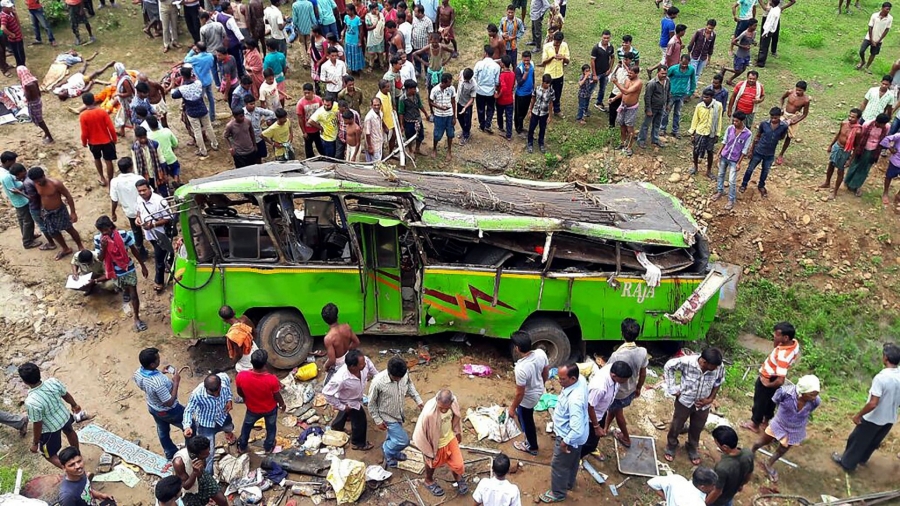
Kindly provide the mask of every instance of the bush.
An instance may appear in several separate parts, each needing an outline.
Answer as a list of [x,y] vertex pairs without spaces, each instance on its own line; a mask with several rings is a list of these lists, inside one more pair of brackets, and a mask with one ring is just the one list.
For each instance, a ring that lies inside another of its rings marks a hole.
[[58,25],[69,22],[67,5],[61,0],[51,0],[43,2],[44,14],[49,23],[54,26]]
[[810,33],[803,35],[800,39],[799,44],[804,47],[812,49],[818,49],[824,47],[824,37],[823,33],[819,32]]

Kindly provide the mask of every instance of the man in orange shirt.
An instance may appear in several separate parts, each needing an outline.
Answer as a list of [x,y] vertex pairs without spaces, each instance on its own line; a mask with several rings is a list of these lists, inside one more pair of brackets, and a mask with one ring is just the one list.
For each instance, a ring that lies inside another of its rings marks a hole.
[[[107,186],[108,181],[114,177],[113,160],[117,159],[115,144],[117,140],[117,135],[114,124],[106,111],[96,106],[94,94],[86,93],[81,96],[86,109],[78,115],[81,128],[81,138],[83,146],[89,148],[94,158],[94,164],[99,176],[98,181],[102,186]],[[105,177],[101,163],[101,156],[106,166],[106,173]]]
[[758,433],[761,428],[765,428],[774,415],[776,406],[772,399],[777,390],[784,384],[788,370],[799,359],[800,349],[799,343],[796,339],[794,326],[787,322],[781,322],[774,325],[773,340],[775,347],[759,369],[759,373],[755,386],[751,420],[743,423],[741,427]]

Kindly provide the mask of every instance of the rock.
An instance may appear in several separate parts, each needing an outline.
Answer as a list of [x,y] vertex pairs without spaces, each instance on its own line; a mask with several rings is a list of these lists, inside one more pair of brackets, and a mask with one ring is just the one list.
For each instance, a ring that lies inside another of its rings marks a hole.
[[672,170],[676,173],[681,173],[682,171],[682,169],[677,167]]
[[808,215],[803,215],[801,219],[801,220],[804,225],[808,225],[811,221],[811,217]]
[[681,174],[677,173],[673,173],[668,179],[668,183],[676,183],[681,182],[682,178]]
[[710,220],[714,217],[713,214],[712,214],[708,212],[703,212],[701,215],[702,219],[709,221]]
[[863,274],[863,278],[866,280],[870,280],[872,278],[872,274],[868,272],[867,272]]

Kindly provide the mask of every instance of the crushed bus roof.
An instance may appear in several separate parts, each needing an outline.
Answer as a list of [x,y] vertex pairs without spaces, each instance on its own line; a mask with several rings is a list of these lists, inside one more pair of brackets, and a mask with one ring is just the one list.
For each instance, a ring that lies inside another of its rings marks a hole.
[[510,232],[524,231],[561,232],[612,240],[680,247],[692,246],[700,227],[678,200],[650,183],[636,182],[597,185],[534,181],[498,176],[391,170],[382,165],[347,164],[318,159],[300,162],[268,163],[226,171],[213,176],[193,180],[176,191],[176,196],[183,199],[195,194],[294,192],[337,193],[412,193],[420,204],[421,221],[409,225],[453,229]]

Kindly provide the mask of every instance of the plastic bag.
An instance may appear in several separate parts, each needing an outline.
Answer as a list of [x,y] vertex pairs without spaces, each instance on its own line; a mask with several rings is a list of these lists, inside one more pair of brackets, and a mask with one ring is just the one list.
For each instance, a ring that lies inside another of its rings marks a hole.
[[360,497],[365,488],[365,472],[366,466],[363,462],[349,459],[343,459],[334,458],[331,467],[327,476],[327,480],[332,486],[335,492],[337,504],[342,504],[354,502]]
[[489,366],[485,365],[473,364],[465,364],[463,367],[463,373],[468,375],[472,375],[482,377],[487,377],[492,375],[492,370]]
[[322,444],[333,447],[342,447],[346,445],[349,441],[349,437],[346,433],[332,430],[327,430],[324,434],[322,438]]

